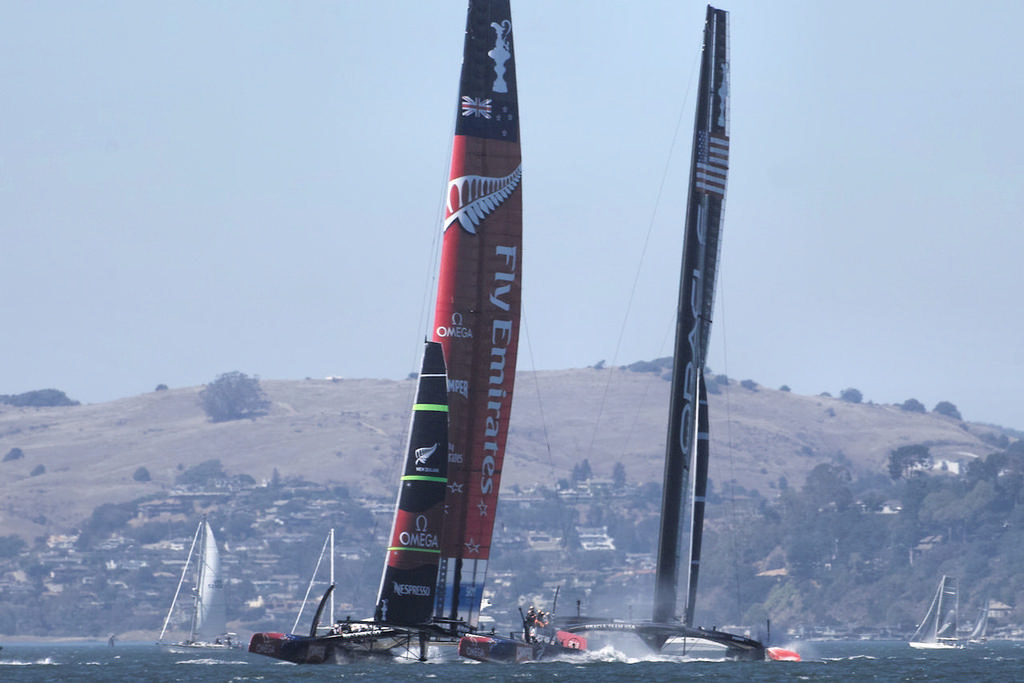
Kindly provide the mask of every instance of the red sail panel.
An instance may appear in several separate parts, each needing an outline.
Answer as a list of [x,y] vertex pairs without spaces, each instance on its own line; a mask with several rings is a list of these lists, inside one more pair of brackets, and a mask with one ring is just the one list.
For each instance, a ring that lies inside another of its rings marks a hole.
[[508,0],[472,0],[469,4],[464,57],[447,194],[442,253],[433,333],[435,341],[443,343],[448,370],[449,414],[449,456],[447,508],[439,583],[438,616],[476,626],[491,542],[510,415],[518,345],[522,276],[522,230],[521,165],[511,20]]

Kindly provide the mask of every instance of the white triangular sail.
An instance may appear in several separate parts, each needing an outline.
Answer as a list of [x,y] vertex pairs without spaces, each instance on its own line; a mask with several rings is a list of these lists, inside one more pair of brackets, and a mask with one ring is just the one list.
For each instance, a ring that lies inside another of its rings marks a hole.
[[971,642],[984,642],[986,639],[989,611],[989,600],[986,598],[983,602],[973,629],[967,639]]
[[220,556],[215,537],[209,523],[203,521],[203,542],[201,549],[199,564],[199,572],[196,589],[195,615],[192,631],[189,638],[190,642],[214,642],[227,631],[226,608],[226,597],[223,589]]
[[962,646],[957,637],[958,617],[958,581],[955,577],[943,576],[925,617],[909,642],[911,647],[926,649],[952,648]]

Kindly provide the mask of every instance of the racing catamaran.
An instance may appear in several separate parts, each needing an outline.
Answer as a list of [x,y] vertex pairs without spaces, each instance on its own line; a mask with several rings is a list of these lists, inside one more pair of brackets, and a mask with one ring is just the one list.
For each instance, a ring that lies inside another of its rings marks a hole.
[[396,655],[418,649],[418,658],[427,659],[429,644],[453,643],[478,627],[510,417],[518,345],[522,279],[522,206],[518,100],[509,0],[470,0],[443,223],[443,240],[434,319],[425,353],[396,511],[373,619],[337,622],[328,635],[318,635],[319,610],[308,635],[261,633],[252,636],[250,651],[296,662],[318,663],[364,655]]
[[[586,641],[572,641],[574,635],[607,632],[635,634],[656,653],[686,656],[714,651],[727,658],[744,660],[773,659],[799,659],[795,652],[767,647],[751,637],[694,626],[709,459],[709,425],[704,375],[705,359],[712,318],[715,281],[720,246],[729,152],[729,106],[728,12],[707,6],[691,161],[691,170],[678,303],[660,531],[653,614],[650,621],[611,620],[581,616],[555,620],[545,639],[470,635],[463,638],[459,650],[464,656],[485,661],[520,661],[547,658],[585,647]],[[677,613],[681,527],[686,516],[690,518],[688,575],[681,618]],[[684,501],[689,501],[689,515],[684,509]]]

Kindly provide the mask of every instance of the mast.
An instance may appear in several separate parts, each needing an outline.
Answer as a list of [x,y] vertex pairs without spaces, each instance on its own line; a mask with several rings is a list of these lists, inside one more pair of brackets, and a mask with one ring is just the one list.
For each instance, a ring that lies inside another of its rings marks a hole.
[[433,614],[437,573],[441,552],[440,548],[448,465],[448,413],[445,365],[441,344],[426,341],[407,443],[405,464],[397,498],[386,562],[381,578],[374,617],[376,621],[411,626],[425,624]]
[[450,438],[447,503],[435,616],[471,627],[477,626],[491,542],[510,415],[517,354],[522,280],[522,203],[518,108],[512,26],[508,0],[470,0],[447,193],[443,244],[432,338],[443,345],[448,372]]
[[957,639],[958,619],[958,581],[955,577],[943,576],[940,586],[941,595],[937,612],[935,640],[953,640]]
[[190,641],[198,641],[209,642],[227,631],[226,616],[226,597],[224,593],[220,565],[220,556],[215,537],[208,521],[204,520],[201,525],[203,530],[203,539],[200,547],[199,566],[196,591],[196,607]]
[[[676,619],[677,588],[684,485],[689,472],[694,471],[693,492],[706,490],[707,467],[693,467],[697,441],[698,385],[701,384],[713,309],[714,289],[725,195],[728,148],[728,60],[727,47],[728,13],[708,6],[696,110],[690,181],[679,293],[665,469],[653,616],[654,622],[665,623]],[[699,566],[701,533],[691,530],[689,599],[684,611],[687,626],[692,624],[697,572]]]
[[[334,528],[331,528],[326,537],[316,564],[314,568],[301,605],[291,631],[293,633],[297,632],[302,615],[310,594],[319,574],[321,564],[323,563],[325,557],[329,557],[329,586],[334,586],[335,582],[334,571]],[[329,614],[330,624],[334,625],[334,599],[332,597],[329,603]]]
[[193,591],[193,602],[192,617],[190,625],[189,633],[186,643],[191,643],[196,642],[198,632],[201,626],[201,612],[203,609],[203,601],[202,590],[205,560],[206,540],[206,524],[204,518],[200,523],[197,534],[201,534],[196,577],[196,581]]
[[989,598],[986,596],[980,608],[977,620],[968,638],[968,641],[975,642],[984,640],[986,634],[987,628],[989,608]]
[[[188,554],[170,607],[162,627],[158,642],[162,642],[165,633],[174,610],[175,605],[191,563],[191,559],[195,549],[202,530],[202,521],[197,528],[192,540]],[[192,627],[190,624],[190,633],[189,638],[191,641],[192,635]],[[193,625],[194,623],[194,609],[193,611]]]
[[[330,555],[329,562],[330,586],[335,586],[335,529],[332,527],[329,532]],[[335,602],[332,591],[331,599],[329,605],[329,623],[333,626],[335,623]]]

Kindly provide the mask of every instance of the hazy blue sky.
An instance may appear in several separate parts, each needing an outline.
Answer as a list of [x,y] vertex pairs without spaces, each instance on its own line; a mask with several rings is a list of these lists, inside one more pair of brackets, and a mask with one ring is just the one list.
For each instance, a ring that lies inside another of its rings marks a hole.
[[[55,387],[84,402],[100,402],[150,391],[158,384],[192,387],[233,369],[271,379],[341,376],[401,378],[414,369],[432,306],[434,253],[455,103],[465,17],[463,0],[249,2],[0,2],[0,394]],[[732,110],[731,172],[710,366],[714,371],[808,394],[854,387],[875,402],[952,401],[966,418],[1024,429],[1024,316],[1021,312],[1024,196],[1024,2],[737,1],[720,3],[731,12]],[[622,364],[668,355],[677,284],[696,66],[706,3],[675,0],[513,0],[524,166],[524,324],[520,370]]]

